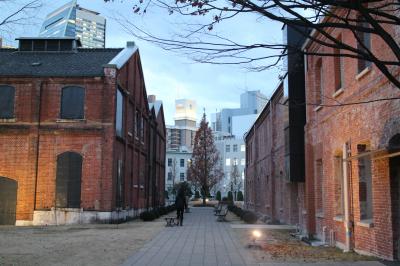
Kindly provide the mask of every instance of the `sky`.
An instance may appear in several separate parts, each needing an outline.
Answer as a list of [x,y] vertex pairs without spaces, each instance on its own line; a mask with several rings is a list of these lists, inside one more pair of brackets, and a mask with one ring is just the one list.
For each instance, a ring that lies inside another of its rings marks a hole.
[[[173,124],[174,106],[175,99],[188,98],[197,101],[199,120],[204,108],[208,117],[213,113],[224,108],[235,108],[239,107],[240,94],[248,90],[259,90],[267,96],[271,96],[278,83],[278,76],[281,70],[276,68],[260,72],[254,72],[237,65],[215,65],[196,63],[185,55],[165,50],[151,43],[139,40],[126,31],[115,18],[128,20],[132,23],[159,35],[166,36],[182,31],[182,24],[186,21],[178,17],[168,15],[165,10],[151,9],[144,15],[138,15],[133,12],[134,1],[122,0],[106,3],[102,0],[78,0],[78,4],[85,8],[93,10],[98,12],[107,19],[106,36],[106,47],[125,47],[127,41],[134,41],[139,48],[147,91],[148,95],[155,94],[158,100],[163,100],[166,123]],[[281,25],[252,16],[241,16],[233,20],[215,26],[213,31],[233,39],[248,43],[269,42],[278,44],[281,40]],[[5,40],[5,44],[11,44],[16,45],[14,38],[37,36],[45,16],[50,12],[68,2],[67,0],[43,0],[41,9],[35,15],[28,25],[16,25],[9,31],[0,33]],[[13,3],[1,8],[0,21],[3,16],[29,0],[17,0]]]

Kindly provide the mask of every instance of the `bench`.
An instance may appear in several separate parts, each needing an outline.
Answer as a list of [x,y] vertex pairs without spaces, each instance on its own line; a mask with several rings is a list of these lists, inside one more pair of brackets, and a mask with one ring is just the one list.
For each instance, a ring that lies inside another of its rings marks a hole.
[[217,215],[216,213],[217,218],[218,223],[219,222],[226,221],[226,219],[225,218],[228,212],[228,208],[226,207],[222,209],[221,210]]
[[176,217],[165,217],[166,225],[167,227],[171,227],[177,224]]
[[214,209],[214,215],[217,215],[221,212],[222,208],[222,204],[219,203]]

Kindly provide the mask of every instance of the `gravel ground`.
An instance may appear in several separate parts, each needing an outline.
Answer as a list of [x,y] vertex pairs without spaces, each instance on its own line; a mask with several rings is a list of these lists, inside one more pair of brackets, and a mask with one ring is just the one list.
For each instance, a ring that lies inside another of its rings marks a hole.
[[[331,261],[342,262],[368,261],[377,259],[370,257],[362,256],[352,252],[346,253],[337,248],[331,247],[312,247],[291,236],[289,230],[271,230],[261,229],[261,237],[256,242],[257,246],[249,248],[250,251],[258,263],[275,262],[333,262]],[[234,229],[235,232],[243,245],[246,246],[253,243],[252,230],[246,229]]]
[[165,222],[160,218],[152,222],[133,221],[128,223],[118,225],[104,224],[61,226],[33,227],[22,227],[0,226],[0,265],[114,265],[119,265],[151,239],[164,228]]

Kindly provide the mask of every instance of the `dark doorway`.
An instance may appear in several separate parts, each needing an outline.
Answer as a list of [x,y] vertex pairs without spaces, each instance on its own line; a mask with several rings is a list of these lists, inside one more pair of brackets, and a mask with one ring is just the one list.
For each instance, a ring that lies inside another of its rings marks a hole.
[[57,156],[57,165],[56,188],[56,207],[63,208],[80,208],[81,198],[81,185],[82,163],[82,157],[80,154],[73,152],[66,152]]
[[17,193],[17,181],[4,177],[0,177],[0,225],[15,225],[16,219],[16,213]]
[[[393,225],[393,233],[394,253],[394,257],[396,260],[400,260],[400,156],[396,156],[390,158],[389,162],[391,186],[392,209]],[[397,154],[400,150],[400,134],[396,134],[389,142],[389,152],[393,155]]]

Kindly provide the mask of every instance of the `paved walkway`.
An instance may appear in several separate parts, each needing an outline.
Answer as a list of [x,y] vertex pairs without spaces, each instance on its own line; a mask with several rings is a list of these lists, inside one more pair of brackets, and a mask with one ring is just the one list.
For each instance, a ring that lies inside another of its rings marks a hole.
[[143,249],[128,259],[123,265],[143,265],[156,266],[161,265],[182,266],[191,265],[195,266],[246,265],[249,260],[249,256],[245,250],[239,246],[239,242],[235,238],[231,231],[229,223],[217,222],[212,208],[191,208],[191,213],[184,213],[183,227],[167,227],[157,236],[153,240],[146,244]]
[[144,246],[140,251],[132,255],[123,265],[154,266],[220,266],[224,265],[231,266],[300,266],[320,266],[324,265],[329,266],[373,266],[384,265],[380,263],[372,261],[368,262],[335,262],[313,263],[255,263],[250,254],[245,248],[240,245],[239,241],[233,233],[229,223],[217,222],[212,208],[191,208],[192,213],[184,213],[183,227],[167,227],[151,241]]

